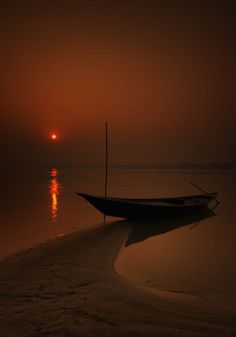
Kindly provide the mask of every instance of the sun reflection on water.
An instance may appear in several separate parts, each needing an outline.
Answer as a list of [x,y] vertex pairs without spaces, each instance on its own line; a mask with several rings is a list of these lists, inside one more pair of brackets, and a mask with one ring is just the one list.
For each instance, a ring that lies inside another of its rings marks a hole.
[[51,217],[54,222],[57,221],[58,209],[58,198],[60,187],[60,185],[57,179],[58,173],[57,169],[55,168],[53,168],[50,173],[51,176],[49,188],[50,192],[51,200]]

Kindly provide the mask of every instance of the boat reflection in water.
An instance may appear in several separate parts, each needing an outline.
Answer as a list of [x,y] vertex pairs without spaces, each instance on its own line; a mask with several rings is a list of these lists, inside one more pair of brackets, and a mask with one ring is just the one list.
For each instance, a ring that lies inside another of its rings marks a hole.
[[51,217],[54,222],[58,221],[57,220],[58,210],[58,198],[60,187],[60,185],[57,178],[58,176],[58,170],[55,168],[53,168],[50,172],[51,180],[50,178],[49,190],[51,198]]
[[185,226],[191,225],[190,229],[192,229],[198,225],[199,225],[202,220],[209,218],[215,215],[214,211],[207,208],[195,213],[178,216],[161,217],[158,219],[151,221],[120,221],[124,224],[127,224],[131,226],[131,230],[128,238],[126,242],[125,247],[145,240],[151,237],[167,233],[178,228]]

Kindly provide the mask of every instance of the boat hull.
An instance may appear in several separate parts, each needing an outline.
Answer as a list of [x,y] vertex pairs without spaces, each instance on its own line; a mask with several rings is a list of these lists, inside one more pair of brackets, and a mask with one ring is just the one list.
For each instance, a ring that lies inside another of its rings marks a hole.
[[130,219],[151,219],[166,216],[175,216],[187,214],[199,211],[207,207],[209,203],[216,195],[216,193],[209,194],[208,196],[203,195],[194,197],[189,196],[185,197],[170,198],[154,199],[122,199],[118,198],[100,197],[81,193],[77,193],[84,198],[92,205],[98,210],[102,213],[109,216]]

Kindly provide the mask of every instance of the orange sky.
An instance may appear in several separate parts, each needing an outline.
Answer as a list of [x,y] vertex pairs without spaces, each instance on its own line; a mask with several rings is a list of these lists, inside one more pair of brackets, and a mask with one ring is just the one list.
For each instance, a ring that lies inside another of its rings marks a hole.
[[0,57],[3,79],[1,87],[1,150],[4,160],[17,161],[27,158],[44,163],[50,162],[52,149],[47,137],[52,130],[60,134],[56,150],[60,155],[61,164],[81,164],[102,162],[105,120],[109,122],[111,159],[115,163],[154,163],[226,161],[235,160],[235,103],[233,81],[235,73],[235,38],[234,7],[230,1],[192,1],[190,5],[183,1],[125,2],[88,1],[84,3],[76,1],[27,2],[8,1],[2,3],[1,36],[3,53]]

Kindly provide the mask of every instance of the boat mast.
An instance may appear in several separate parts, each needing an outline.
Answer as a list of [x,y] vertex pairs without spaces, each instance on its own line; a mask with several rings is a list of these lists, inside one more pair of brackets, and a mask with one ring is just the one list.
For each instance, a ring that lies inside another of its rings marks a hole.
[[106,148],[105,153],[105,198],[107,195],[107,185],[108,169],[108,125],[106,121],[105,126],[105,147],[106,145],[105,150]]

